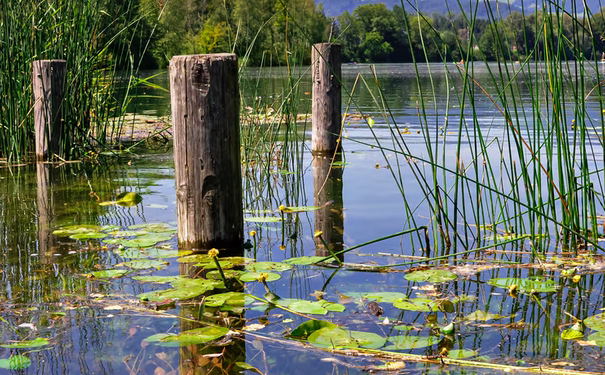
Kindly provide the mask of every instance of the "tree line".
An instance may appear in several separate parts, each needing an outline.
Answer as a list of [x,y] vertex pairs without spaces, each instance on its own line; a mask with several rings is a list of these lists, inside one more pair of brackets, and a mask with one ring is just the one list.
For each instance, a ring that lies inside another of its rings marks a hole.
[[[605,51],[602,34],[605,29],[605,17],[602,11],[587,17],[572,16],[567,13],[538,10],[530,14],[514,12],[502,18],[493,14],[489,20],[473,17],[469,14],[425,14],[408,12],[398,5],[389,10],[384,4],[364,4],[335,18],[326,17],[321,6],[310,0],[138,0],[141,23],[136,38],[143,67],[166,66],[173,55],[184,54],[231,52],[239,54],[241,62],[248,65],[297,65],[310,63],[310,44],[329,41],[342,44],[345,62],[368,63],[426,61],[457,61],[465,59],[506,60],[543,59],[548,48],[570,59],[582,57],[591,59]],[[551,44],[544,49],[545,39]]]

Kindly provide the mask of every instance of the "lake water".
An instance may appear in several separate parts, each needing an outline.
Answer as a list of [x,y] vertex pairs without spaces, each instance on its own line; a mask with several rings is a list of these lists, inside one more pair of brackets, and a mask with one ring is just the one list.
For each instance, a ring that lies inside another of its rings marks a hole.
[[[265,304],[266,286],[254,279],[234,289],[256,297],[245,299],[246,306],[201,307],[202,297],[174,302],[144,293],[170,289],[170,285],[144,281],[145,276],[209,277],[213,262],[177,253],[174,168],[170,144],[101,162],[0,168],[0,246],[4,258],[0,272],[0,362],[0,373],[52,374],[237,374],[245,363],[265,374],[359,374],[369,371],[381,372],[384,362],[406,362],[400,373],[437,374],[497,373],[544,366],[562,370],[604,372],[605,320],[593,318],[575,341],[560,336],[578,320],[602,314],[605,266],[600,251],[579,257],[561,254],[555,223],[546,221],[540,232],[548,233],[544,257],[531,256],[531,245],[542,237],[514,239],[533,230],[535,217],[514,211],[532,205],[539,194],[526,192],[527,185],[548,196],[550,181],[539,168],[527,172],[532,184],[510,184],[521,179],[512,167],[523,158],[539,160],[546,166],[562,149],[542,147],[553,137],[536,126],[536,118],[546,123],[556,117],[548,100],[534,104],[540,114],[532,113],[530,89],[537,89],[521,72],[511,92],[498,91],[507,84],[494,80],[486,67],[477,67],[473,75],[474,106],[460,111],[464,80],[455,64],[438,64],[415,71],[413,65],[377,65],[375,82],[369,65],[343,65],[344,92],[352,92],[358,72],[363,75],[352,95],[343,94],[343,111],[357,114],[345,122],[342,158],[330,169],[330,158],[313,158],[310,151],[310,123],[302,120],[287,131],[277,115],[259,130],[278,144],[290,133],[289,158],[279,155],[269,162],[251,157],[244,169],[245,234],[256,247],[246,250],[246,257],[280,263],[261,267],[280,278],[266,283],[283,308]],[[272,107],[278,114],[288,96],[299,114],[310,113],[310,80],[306,69],[295,69],[289,82],[286,69],[248,69],[242,73],[242,103],[250,117]],[[585,165],[590,172],[602,168],[601,109],[597,94],[576,101],[570,88],[566,128],[574,121],[587,125],[582,143],[573,132],[560,135],[581,155],[582,147],[591,151]],[[342,269],[313,265],[284,265],[283,260],[303,256],[328,255],[314,234],[318,228],[333,249],[346,248],[418,226],[427,226],[432,249],[427,251],[423,232],[397,236],[345,253]],[[440,269],[437,282],[409,280],[408,267],[359,270],[352,264],[375,266],[401,263],[485,246],[487,250],[430,263]],[[171,111],[167,92],[145,86],[129,109],[146,115],[165,116]],[[310,318],[338,324],[348,336],[328,333],[312,342],[291,339],[287,336]],[[188,330],[205,327],[208,323],[231,330],[208,343],[189,342],[181,347],[164,339]],[[434,202],[425,199],[435,185],[446,198],[443,202],[453,241],[451,249],[444,246],[434,214]],[[520,104],[509,117],[527,144],[519,154],[508,123],[493,102],[500,103],[503,95]],[[413,354],[414,358],[344,355],[346,345]],[[601,174],[579,175],[579,185],[592,181],[597,191],[595,214],[603,216]],[[107,205],[123,192],[138,192],[144,200],[133,206]],[[323,206],[318,210],[285,214],[283,225],[277,208],[281,205],[292,207]],[[473,365],[442,364],[438,358],[446,347],[450,357],[469,358]],[[496,241],[514,241],[491,252],[495,233],[484,228],[491,223],[499,229]],[[371,300],[376,300],[385,313],[379,317],[368,312]],[[574,102],[585,104],[586,118],[574,116]],[[462,164],[469,179],[456,179],[451,172]],[[562,221],[564,208],[553,204],[553,216]],[[433,156],[445,169],[434,170],[427,162]],[[158,85],[167,87],[167,74],[153,78]],[[558,181],[567,175],[555,169],[549,179]],[[487,145],[482,151],[475,148],[477,136]],[[484,169],[483,159],[494,161],[492,169]],[[597,79],[589,72],[587,88]],[[454,333],[443,328],[454,321]],[[510,64],[511,77],[520,68]],[[507,289],[515,283],[518,293]],[[597,215],[600,232],[604,225]],[[225,292],[219,288],[207,294]]]

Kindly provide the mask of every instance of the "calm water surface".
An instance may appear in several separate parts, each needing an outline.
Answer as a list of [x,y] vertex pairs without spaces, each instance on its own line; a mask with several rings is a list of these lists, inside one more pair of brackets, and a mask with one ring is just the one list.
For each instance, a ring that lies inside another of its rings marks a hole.
[[[308,318],[277,308],[267,310],[265,305],[253,303],[241,314],[243,320],[227,319],[228,312],[200,311],[200,299],[171,304],[141,302],[137,295],[169,286],[134,280],[136,276],[204,275],[203,267],[177,261],[176,254],[163,255],[159,264],[151,251],[124,253],[119,235],[109,235],[104,239],[73,239],[52,234],[58,228],[73,225],[116,226],[113,231],[147,223],[166,223],[163,236],[176,226],[175,190],[171,145],[105,163],[0,168],[0,246],[4,258],[0,271],[0,343],[47,337],[47,346],[28,348],[0,348],[0,359],[19,354],[29,357],[32,365],[22,370],[0,369],[0,373],[54,374],[234,374],[244,370],[234,363],[245,362],[266,374],[360,374],[383,361],[339,356],[289,339],[285,336]],[[246,232],[257,231],[257,260],[279,262],[292,257],[325,255],[313,233],[322,228],[327,241],[335,247],[348,247],[419,225],[433,226],[424,196],[404,156],[367,144],[395,148],[388,124],[396,123],[413,155],[430,157],[424,138],[427,133],[448,166],[455,166],[460,121],[469,122],[465,129],[480,127],[487,141],[507,149],[506,122],[491,100],[477,87],[474,110],[457,108],[463,84],[455,66],[434,65],[421,68],[419,83],[411,65],[384,65],[376,67],[377,85],[368,66],[344,65],[344,91],[351,92],[358,72],[364,77],[353,94],[349,112],[362,112],[375,122],[372,128],[358,117],[350,119],[345,128],[343,167],[329,169],[330,159],[313,158],[310,152],[310,124],[299,123],[298,163],[290,163],[268,177],[253,169],[244,176],[246,217],[274,216],[278,206],[328,205],[319,211],[287,214],[285,224],[246,221]],[[560,368],[605,372],[601,347],[561,339],[561,332],[573,324],[572,316],[582,319],[602,312],[604,287],[602,270],[596,267],[574,285],[556,269],[534,269],[445,261],[444,268],[451,267],[458,277],[452,281],[437,283],[407,281],[402,272],[363,272],[302,265],[280,272],[281,279],[267,283],[271,291],[281,297],[315,301],[320,293],[326,301],[342,303],[347,310],[312,316],[358,331],[371,332],[390,339],[383,349],[407,336],[434,337],[431,343],[398,351],[428,356],[440,354],[441,348],[473,350],[472,357],[483,361],[519,366],[549,365],[560,361]],[[393,264],[413,260],[408,256],[425,256],[423,236],[404,235],[369,245],[345,255],[346,263]],[[242,74],[243,104],[248,107],[274,106],[289,94],[284,69],[250,69]],[[222,340],[216,345],[160,346],[145,339],[159,333],[172,334],[202,326],[194,321],[200,318],[236,329],[252,324],[256,331]],[[385,313],[381,318],[369,314],[364,295],[378,292],[399,292],[411,297],[440,298],[456,301],[449,310],[433,312],[401,310],[388,301],[379,302]],[[540,276],[553,281],[557,292],[509,296],[506,289],[486,284],[491,278]],[[145,88],[138,92],[147,96],[132,102],[133,111],[161,117],[169,114],[169,98],[162,91]],[[465,368],[408,362],[401,373],[438,374],[496,373],[495,369]],[[310,112],[310,83],[307,72],[300,70],[293,75],[301,77],[296,96],[300,114]],[[528,261],[527,248],[508,246],[515,254],[472,254],[470,259],[493,259],[522,263]],[[140,193],[144,201],[132,207],[98,205],[128,190]],[[539,138],[531,124],[536,117],[521,109],[517,112],[520,131],[530,139]],[[494,98],[500,94],[485,68],[476,70],[475,77]],[[595,147],[592,165],[603,164],[602,148],[595,133],[585,141]],[[127,269],[127,275],[109,279],[90,277],[93,271]],[[241,291],[262,298],[266,291],[261,282],[247,282]],[[594,122],[600,121],[599,101],[591,96],[585,103]],[[477,311],[500,315],[491,320],[465,321],[464,317]],[[449,335],[438,334],[435,324],[442,326],[456,320],[456,333]],[[463,240],[470,249],[487,244],[470,232]],[[462,140],[461,160],[472,161],[477,154]],[[176,235],[154,247],[164,251],[177,248]],[[527,84],[520,84],[515,94],[521,102],[529,102]],[[424,96],[426,120],[421,113],[419,88]],[[549,118],[549,103],[542,103],[544,120]],[[154,79],[166,87],[166,74]],[[121,266],[122,262],[144,259],[139,263]],[[470,139],[475,135],[464,131],[463,138]],[[344,94],[343,105],[347,105],[350,96]],[[583,341],[595,331],[587,329]],[[405,208],[413,203],[411,216]],[[252,248],[245,255],[255,257]],[[324,228],[317,221],[328,222]]]

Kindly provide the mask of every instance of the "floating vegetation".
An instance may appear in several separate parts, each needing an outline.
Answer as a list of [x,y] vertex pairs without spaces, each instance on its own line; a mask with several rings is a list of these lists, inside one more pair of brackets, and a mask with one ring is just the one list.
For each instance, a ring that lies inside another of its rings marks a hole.
[[530,293],[552,293],[557,291],[558,285],[552,280],[541,277],[532,277],[524,279],[516,278],[494,278],[487,281],[488,284],[499,288],[510,290],[515,290],[521,293],[529,294]]
[[18,341],[12,342],[8,344],[0,344],[0,347],[11,349],[24,348],[36,348],[46,346],[50,344],[49,340],[46,338],[42,338],[40,337],[32,340]]
[[27,368],[31,365],[31,361],[28,357],[21,355],[15,355],[8,358],[0,358],[0,368],[11,370],[22,370]]
[[216,340],[226,335],[229,331],[229,328],[213,326],[211,327],[206,327],[185,331],[178,334],[158,334],[148,337],[145,341],[149,343],[153,343],[160,346],[171,347],[176,347],[202,344]]
[[457,279],[458,276],[452,272],[447,270],[432,269],[428,270],[415,271],[405,275],[405,279],[410,281],[423,282],[439,283],[444,282],[448,282]]

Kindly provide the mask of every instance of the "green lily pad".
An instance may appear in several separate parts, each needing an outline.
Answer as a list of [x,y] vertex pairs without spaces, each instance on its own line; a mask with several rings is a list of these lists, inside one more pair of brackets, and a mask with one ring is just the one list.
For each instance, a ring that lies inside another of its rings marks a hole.
[[375,292],[373,293],[364,294],[363,297],[369,300],[374,300],[377,302],[388,302],[392,303],[398,300],[408,299],[408,296],[406,294],[399,292]]
[[599,331],[593,333],[587,337],[587,341],[592,341],[596,342],[597,345],[601,347],[605,347],[605,332],[601,331]]
[[393,327],[395,330],[402,331],[409,331],[414,329],[415,327],[412,325],[398,325]]
[[161,302],[167,300],[185,300],[194,298],[216,288],[224,288],[224,284],[222,282],[218,281],[202,279],[195,279],[196,283],[190,282],[184,282],[180,280],[172,282],[174,289],[155,291],[139,294],[137,297],[144,301],[157,302]]
[[121,206],[128,207],[136,206],[137,205],[143,201],[143,199],[141,195],[135,192],[123,192],[116,197],[116,204]]
[[441,340],[437,337],[431,336],[426,337],[422,336],[395,336],[387,339],[392,344],[384,349],[387,350],[404,350],[417,349],[435,345]]
[[[193,265],[196,267],[202,267],[205,269],[217,269],[217,266],[213,259],[210,262],[206,263],[199,263]],[[235,266],[232,262],[220,260],[219,263],[221,269],[229,269],[234,267]]]
[[139,229],[146,229],[150,231],[171,229],[172,228],[170,224],[159,222],[160,223],[147,222],[149,223],[144,223],[132,225],[128,226],[128,229],[134,230]]
[[70,238],[78,240],[95,239],[102,239],[107,237],[108,235],[107,233],[97,232],[85,232],[87,233],[82,233],[74,234],[69,236]]
[[585,336],[583,332],[571,329],[567,329],[561,332],[561,338],[565,340],[574,340],[581,339]]
[[450,358],[459,359],[463,359],[475,356],[479,353],[478,352],[473,350],[465,349],[455,349],[449,351],[448,356]]
[[129,271],[127,270],[115,269],[109,269],[111,270],[107,270],[95,271],[90,273],[94,278],[105,279],[118,278],[123,276],[129,273]]
[[327,257],[323,256],[301,256],[303,257],[299,257],[287,259],[283,261],[285,263],[295,265],[310,265],[318,262]]
[[[223,272],[226,278],[231,278],[240,279],[241,276],[245,273],[247,273],[245,271],[237,270],[224,270]],[[209,279],[218,280],[222,280],[222,276],[218,270],[214,270],[216,271],[211,271],[206,274],[206,278]]]
[[179,276],[136,276],[132,279],[142,282],[148,282],[164,284],[165,283],[171,283],[176,280],[182,278]]
[[208,296],[205,301],[205,305],[211,307],[218,307],[222,306],[226,304],[232,306],[244,306],[247,294],[238,292],[229,292]]
[[298,339],[305,339],[312,333],[322,328],[334,328],[338,327],[338,326],[330,322],[322,320],[309,320],[301,324],[290,333],[290,337]]
[[322,307],[329,311],[338,312],[344,312],[346,308],[344,305],[334,302],[327,301],[325,300],[320,300],[322,301],[317,301]]
[[292,269],[292,265],[278,262],[257,262],[255,263],[250,263],[245,266],[246,270],[254,272],[259,271],[275,271],[280,272]]
[[242,274],[239,278],[241,281],[246,282],[250,282],[257,281],[261,273],[266,273],[269,277],[265,280],[268,282],[279,280],[281,277],[279,274],[266,272],[247,272]]
[[236,365],[244,370],[246,370],[258,373],[258,374],[262,374],[262,372],[260,370],[253,366],[244,362],[236,362]]
[[32,348],[44,346],[49,345],[49,340],[46,338],[37,338],[33,340],[29,340],[14,342],[12,342],[8,344],[4,344],[0,345],[0,347],[7,348]]
[[337,326],[332,327],[328,326],[319,329],[310,334],[307,339],[314,346],[325,348],[354,348],[358,347],[375,348],[383,347],[387,339],[377,334],[369,332],[353,331],[347,331]]
[[322,206],[295,206],[293,207],[285,207],[284,212],[287,213],[307,212],[317,211],[318,210],[322,208]]
[[159,333],[148,337],[143,341],[150,343],[154,343],[158,342],[163,339],[169,337],[174,336],[177,334],[165,333]]
[[97,225],[73,225],[69,226],[64,226],[52,232],[59,237],[68,237],[72,235],[77,234],[93,232],[99,232],[101,229],[101,227]]
[[116,225],[104,225],[99,228],[100,231],[107,232],[111,232],[120,230],[123,227]]
[[220,338],[229,332],[229,328],[213,326],[211,327],[206,327],[185,331],[177,335],[170,335],[153,342],[160,346],[173,347],[195,345],[209,342]]
[[144,269],[161,269],[170,263],[164,261],[158,260],[148,259],[150,260],[134,260],[118,264],[115,266],[120,266],[127,267],[133,269],[139,270]]
[[504,316],[499,314],[495,314],[478,310],[477,310],[472,313],[467,315],[463,318],[464,320],[473,321],[480,321],[497,320],[506,318],[510,318],[513,316]]
[[430,269],[432,270],[424,270],[412,272],[405,275],[405,279],[410,281],[421,282],[428,282],[435,283],[448,282],[457,279],[457,275],[452,272],[448,270]]
[[[218,259],[221,261],[229,262],[231,263],[235,266],[239,266],[254,262],[254,258],[240,257],[223,257]],[[202,263],[204,262],[199,262]]]
[[110,239],[106,239],[102,241],[106,244],[121,244],[124,240],[120,238],[112,238]]
[[277,301],[277,304],[287,307],[292,310],[300,313],[307,314],[325,315],[330,311],[343,312],[346,306],[337,303],[326,301],[311,301],[295,299],[281,299]]
[[439,311],[439,302],[431,300],[422,298],[415,298],[413,299],[401,299],[394,302],[394,307],[404,310],[415,311],[423,311],[427,312],[434,311]]
[[177,262],[182,263],[207,263],[212,261],[212,259],[209,255],[205,254],[193,254],[185,256],[177,258]]
[[9,358],[0,359],[0,368],[12,370],[21,370],[26,368],[31,365],[31,360],[27,357],[21,355],[17,355]]
[[281,217],[274,217],[269,216],[265,217],[246,217],[243,219],[247,222],[262,223],[271,223],[280,222],[282,221]]
[[151,234],[147,234],[133,239],[123,241],[122,244],[125,247],[135,247],[144,248],[151,247],[156,245],[160,242],[163,242],[171,240],[173,236],[172,234],[160,234],[155,233]]
[[583,320],[584,325],[585,325],[589,328],[599,331],[605,331],[605,313],[601,313],[587,318]]
[[540,293],[549,293],[557,291],[557,284],[553,280],[536,277],[523,279],[519,278],[495,278],[487,281],[488,284],[497,287],[507,289],[513,285],[517,285],[517,291],[521,293],[529,293],[533,290]]

